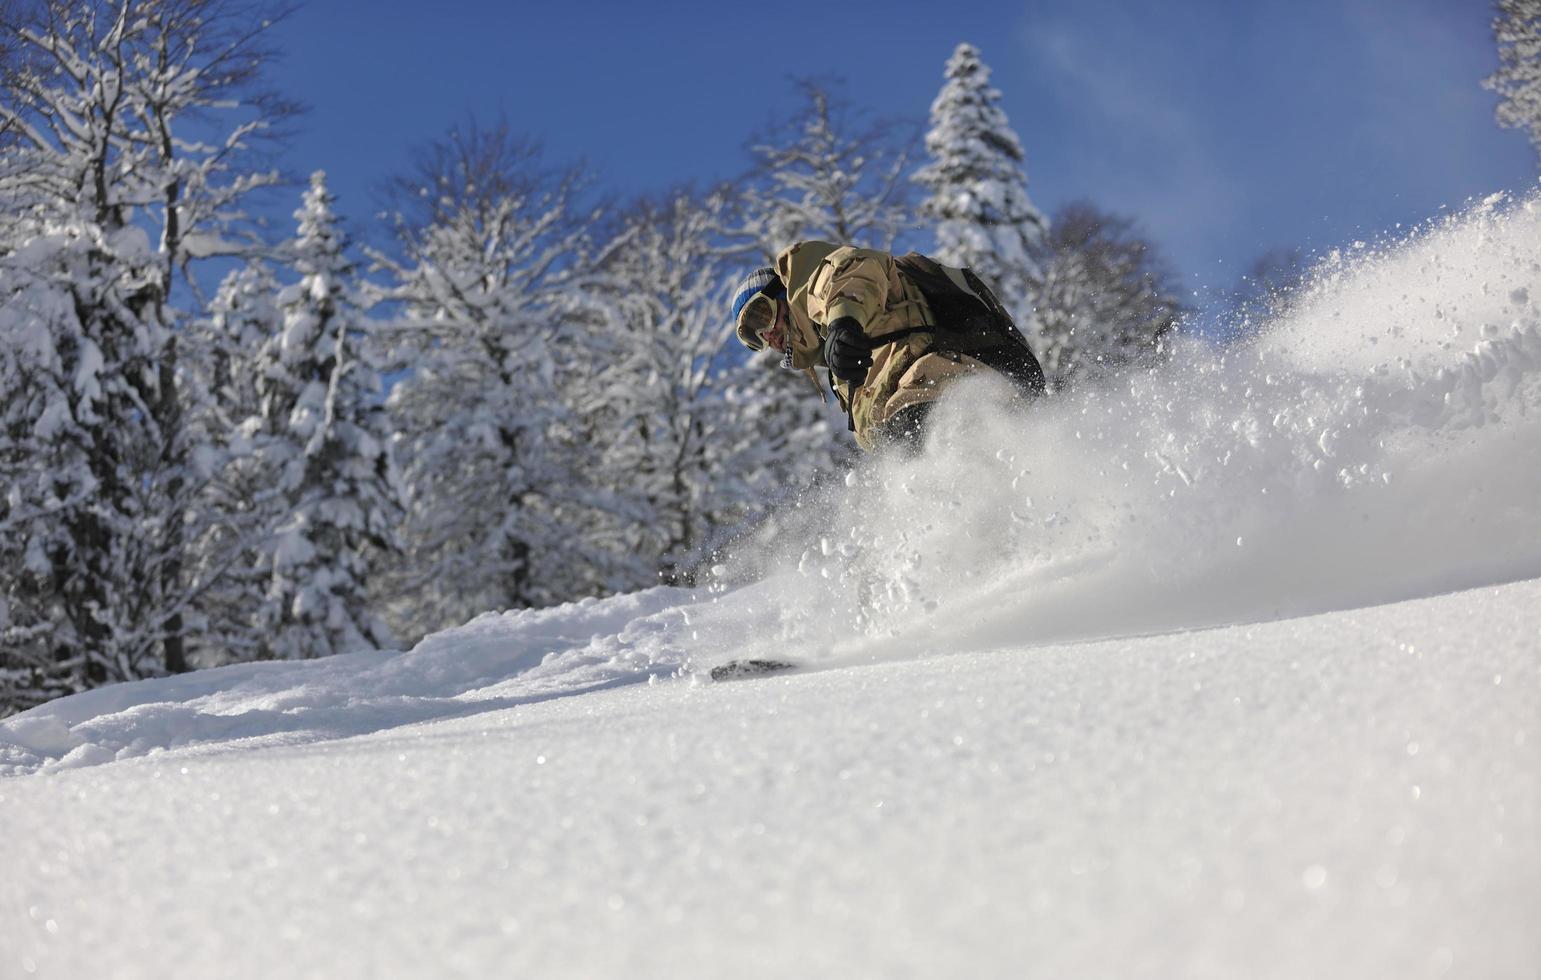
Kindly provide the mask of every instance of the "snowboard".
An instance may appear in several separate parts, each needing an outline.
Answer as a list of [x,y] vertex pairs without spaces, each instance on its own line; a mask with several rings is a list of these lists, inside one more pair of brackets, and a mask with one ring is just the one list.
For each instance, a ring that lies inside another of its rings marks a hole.
[[795,670],[798,665],[788,661],[765,659],[730,660],[709,670],[709,677],[715,681],[723,681],[741,679]]

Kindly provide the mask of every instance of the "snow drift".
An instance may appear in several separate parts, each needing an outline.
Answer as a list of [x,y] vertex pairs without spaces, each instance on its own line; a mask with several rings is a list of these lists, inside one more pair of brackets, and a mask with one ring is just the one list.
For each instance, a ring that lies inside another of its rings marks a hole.
[[741,547],[718,567],[716,582],[694,592],[665,589],[539,611],[489,614],[399,654],[348,656],[318,662],[252,664],[88,692],[0,721],[0,773],[87,765],[180,747],[313,741],[499,708],[620,684],[687,677],[729,657],[777,656],[828,666],[1259,621],[1541,575],[1541,203],[1494,198],[1395,243],[1337,253],[1319,266],[1291,312],[1249,344],[1223,352],[1187,342],[1167,368],[1016,411],[985,381],[951,396],[922,457],[862,465],[840,487],[787,504],[783,532],[764,548]]

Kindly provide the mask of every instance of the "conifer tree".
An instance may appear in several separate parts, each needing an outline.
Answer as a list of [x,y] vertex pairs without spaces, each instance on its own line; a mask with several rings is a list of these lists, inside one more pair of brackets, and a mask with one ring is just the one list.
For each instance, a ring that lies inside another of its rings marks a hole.
[[264,549],[265,599],[257,624],[264,657],[294,659],[389,646],[390,634],[369,608],[368,582],[372,564],[394,549],[401,504],[381,383],[368,342],[369,325],[360,308],[355,273],[321,172],[315,173],[297,216],[300,229],[291,247],[293,264],[303,279],[279,292],[281,332],[269,340],[259,359],[260,443],[257,451],[263,467],[283,495],[284,515]]
[[1000,106],[1001,93],[989,85],[990,72],[974,46],[964,43],[958,46],[946,65],[946,82],[931,107],[931,125],[924,140],[931,161],[913,176],[930,194],[921,206],[921,216],[934,224],[937,247],[933,257],[948,264],[970,267],[993,287],[1029,338],[1037,329],[1030,310],[1042,275],[1035,258],[1047,233],[1047,222],[1028,197],[1023,148]]
[[223,430],[227,439],[261,411],[257,354],[280,331],[283,317],[277,302],[281,288],[269,262],[254,258],[226,275],[208,306],[207,315],[198,321],[191,332],[198,369],[206,378],[203,387],[209,395],[210,427]]
[[202,393],[202,399],[188,407],[189,425],[205,448],[208,470],[198,497],[187,574],[200,585],[193,611],[198,623],[190,652],[195,665],[206,666],[257,658],[265,653],[265,638],[257,627],[270,573],[264,550],[287,508],[287,497],[263,464],[273,436],[263,422],[261,390],[264,382],[261,358],[283,326],[277,303],[280,287],[268,263],[254,258],[225,277],[210,303],[207,315],[194,323],[185,337],[186,370],[197,377],[191,388]]

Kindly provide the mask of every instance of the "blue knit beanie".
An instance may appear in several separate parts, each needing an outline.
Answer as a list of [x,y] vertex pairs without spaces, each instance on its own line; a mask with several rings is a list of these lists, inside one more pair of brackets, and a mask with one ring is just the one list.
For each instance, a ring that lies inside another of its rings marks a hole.
[[731,308],[731,321],[735,328],[739,328],[739,318],[744,308],[755,295],[764,292],[776,299],[785,295],[785,288],[773,268],[763,266],[750,274],[734,289]]

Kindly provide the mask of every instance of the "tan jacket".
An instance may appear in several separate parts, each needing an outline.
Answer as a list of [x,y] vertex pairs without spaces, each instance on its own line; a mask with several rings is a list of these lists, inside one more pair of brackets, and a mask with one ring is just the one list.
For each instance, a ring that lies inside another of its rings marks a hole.
[[[846,315],[854,318],[870,339],[896,331],[933,324],[931,312],[920,290],[898,271],[892,255],[884,252],[817,241],[803,241],[786,248],[776,259],[776,271],[787,287],[792,326],[790,338],[793,367],[808,370],[823,364],[824,326]],[[919,331],[873,349],[873,365],[862,384],[833,383],[842,407],[849,411],[859,445],[871,451],[882,438],[881,426],[902,408],[936,399],[949,381],[985,367],[982,363],[964,354],[932,350],[933,333]]]

